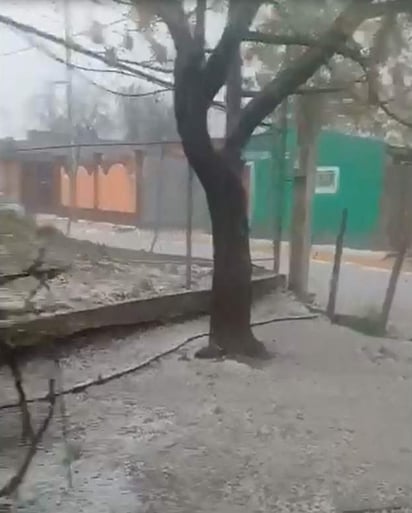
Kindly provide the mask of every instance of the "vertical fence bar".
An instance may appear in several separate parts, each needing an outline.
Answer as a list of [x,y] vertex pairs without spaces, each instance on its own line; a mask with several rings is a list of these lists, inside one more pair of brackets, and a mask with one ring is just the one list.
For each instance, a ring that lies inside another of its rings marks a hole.
[[[280,135],[279,156],[279,166],[275,166],[276,158],[273,159],[274,175],[275,173],[274,181],[275,189],[274,194],[274,198],[276,198],[274,231],[273,246],[273,269],[274,273],[278,274],[280,270],[281,248],[283,233],[283,219],[285,183],[287,167],[287,148],[288,126],[288,117],[289,103],[287,97],[283,102],[281,106],[280,133],[276,136]],[[276,181],[276,174],[278,179]]]
[[[287,171],[288,134],[289,97],[286,97],[282,103],[280,109],[280,134],[278,130],[277,137],[280,135],[280,142],[278,149],[279,155],[279,168],[277,174],[278,180],[274,180],[277,186],[276,203],[274,211],[275,217],[274,223],[273,256],[273,269],[274,273],[278,274],[280,270],[281,249],[283,233],[283,222],[285,199],[285,183]],[[283,68],[287,67],[291,59],[291,47],[287,46],[284,57]]]
[[150,248],[150,253],[154,253],[155,246],[158,240],[161,222],[162,210],[163,183],[165,168],[164,164],[165,156],[165,147],[163,143],[161,145],[160,159],[159,166],[157,171],[156,190],[155,220],[155,224],[153,237]]
[[[69,203],[68,220],[65,234],[70,235],[72,221],[75,219],[76,203],[76,188],[77,160],[78,148],[75,147],[76,138],[73,116],[73,73],[71,48],[66,44],[65,66],[66,64],[66,103],[69,134],[69,141],[70,145],[69,154]],[[71,13],[69,0],[64,0],[64,10],[65,42],[71,41],[72,25]]]
[[407,252],[410,245],[410,229],[409,208],[410,174],[409,166],[401,164],[399,169],[400,185],[400,191],[397,199],[399,203],[399,215],[397,221],[399,237],[396,246],[397,254],[393,265],[379,318],[378,330],[380,335],[386,334],[389,317],[396,291],[397,286]]
[[348,210],[349,209],[345,208],[342,213],[341,225],[337,237],[335,250],[334,263],[330,283],[330,290],[328,302],[327,307],[327,316],[333,323],[335,319],[336,299],[337,295],[343,248],[344,237],[346,230],[347,222]]
[[142,207],[143,201],[142,186],[143,188],[143,173],[144,159],[145,157],[142,150],[138,149],[135,149],[134,152],[135,179],[135,228],[137,229],[140,224],[140,217],[142,213],[143,209]]
[[191,290],[192,280],[192,239],[193,217],[193,170],[188,163],[187,170],[187,186],[186,219],[186,288]]

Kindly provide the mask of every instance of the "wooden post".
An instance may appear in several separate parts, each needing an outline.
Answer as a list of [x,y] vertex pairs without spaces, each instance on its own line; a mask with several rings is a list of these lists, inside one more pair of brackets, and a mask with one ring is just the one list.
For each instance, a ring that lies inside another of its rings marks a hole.
[[136,149],[134,152],[134,159],[135,181],[135,227],[138,228],[142,211],[142,204],[143,196],[142,192],[143,184],[143,172],[144,160],[145,156],[142,150]]
[[407,251],[410,245],[411,215],[409,204],[411,178],[412,169],[407,164],[400,164],[399,171],[400,176],[399,203],[398,234],[399,232],[397,253],[391,273],[382,308],[379,319],[379,332],[383,335],[386,331],[390,312],[395,294],[396,288]]
[[149,251],[152,254],[158,239],[160,229],[162,210],[163,183],[165,168],[164,164],[165,156],[165,146],[162,142],[161,146],[160,159],[159,166],[157,171],[156,190],[155,221],[154,232],[153,237]]
[[[277,159],[276,155],[272,155],[273,161],[274,182],[275,188],[274,198],[275,203],[274,208],[274,222],[273,245],[273,270],[275,274],[279,274],[280,270],[281,249],[283,234],[283,223],[284,209],[285,183],[287,172],[288,131],[289,97],[287,97],[282,103],[280,107],[280,126],[276,137],[280,142],[278,149],[278,154],[279,158]],[[283,67],[287,67],[290,61],[291,51],[290,47],[286,47],[284,62]],[[273,126],[274,131],[275,133],[275,126]]]
[[192,276],[192,236],[193,214],[193,171],[188,163],[187,191],[187,198],[186,221],[186,288],[191,290]]
[[405,257],[407,249],[407,245],[404,245],[401,249],[397,254],[391,273],[382,308],[379,320],[379,334],[385,334],[386,330],[390,312],[392,305],[396,289],[397,284],[403,264]]
[[334,323],[335,317],[336,299],[337,295],[340,271],[344,237],[346,231],[348,211],[346,207],[342,213],[342,217],[339,231],[337,237],[335,249],[334,262],[330,283],[330,289],[329,298],[326,312],[329,319]]
[[288,98],[281,104],[281,116],[279,132],[277,136],[280,140],[278,152],[280,156],[272,155],[273,163],[273,189],[274,189],[272,201],[274,201],[274,216],[273,251],[273,270],[276,275],[280,270],[281,248],[283,232],[284,199],[285,187],[285,183],[287,167],[287,143],[288,121]]
[[312,199],[315,188],[317,156],[317,140],[321,125],[321,102],[318,97],[298,96],[297,113],[298,147],[298,165],[295,169],[295,174],[293,188],[293,202],[292,221],[290,237],[289,270],[289,287],[298,297],[305,298],[307,293],[309,267],[311,244],[311,211]]

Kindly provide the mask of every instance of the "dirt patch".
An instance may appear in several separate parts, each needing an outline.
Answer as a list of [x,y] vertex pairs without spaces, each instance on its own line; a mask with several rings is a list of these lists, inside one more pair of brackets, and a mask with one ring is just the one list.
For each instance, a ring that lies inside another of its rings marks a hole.
[[[32,220],[18,218],[13,215],[8,215],[0,220],[0,260],[1,274],[19,273],[33,262],[42,246],[46,247],[44,266],[68,267],[68,270],[48,282],[51,290],[43,288],[35,296],[30,307],[31,313],[39,314],[68,311],[74,309],[92,307],[130,299],[154,297],[165,293],[185,290],[186,286],[185,280],[186,266],[183,258],[174,257],[170,262],[159,257],[154,257],[144,251],[127,251],[85,241],[68,238],[55,228],[47,227],[38,228]],[[37,282],[32,278],[25,278],[12,282],[0,289],[0,308],[7,309],[17,316],[26,311],[25,301],[30,291],[36,287]],[[212,269],[210,264],[192,264],[192,287],[196,289],[210,286]]]

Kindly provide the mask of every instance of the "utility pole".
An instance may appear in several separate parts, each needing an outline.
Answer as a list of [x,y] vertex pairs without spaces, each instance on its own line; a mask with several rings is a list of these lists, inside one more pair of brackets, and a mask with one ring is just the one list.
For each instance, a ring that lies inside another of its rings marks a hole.
[[72,34],[70,4],[70,0],[63,0],[65,35],[65,41],[66,81],[66,103],[67,109],[68,137],[70,146],[68,163],[69,169],[69,206],[67,230],[67,235],[70,234],[72,219],[73,221],[76,205],[76,186],[77,160],[77,152],[75,147],[76,139],[73,117],[73,81],[72,52],[69,44],[71,41]]
[[[284,197],[285,183],[287,167],[287,151],[288,129],[288,120],[289,100],[287,97],[280,106],[280,126],[275,137],[280,143],[278,149],[279,156],[273,155],[273,185],[274,189],[273,199],[275,200],[274,211],[273,255],[273,269],[274,273],[278,274],[280,270],[281,248],[283,232]],[[276,127],[274,124],[273,131],[275,133]]]
[[[283,231],[284,201],[285,187],[285,183],[287,171],[288,131],[289,97],[286,97],[280,107],[280,111],[279,130],[277,130],[274,123],[273,130],[275,138],[275,143],[279,141],[278,148],[278,159],[276,155],[272,155],[273,163],[273,185],[274,189],[273,199],[275,204],[273,212],[274,216],[273,247],[273,270],[275,274],[279,274],[280,270],[281,250]],[[291,58],[291,48],[287,46],[285,52],[283,68],[285,68],[289,65]]]
[[322,120],[321,116],[322,100],[319,96],[307,95],[298,96],[297,110],[298,161],[294,171],[292,223],[290,237],[289,270],[289,288],[299,297],[304,299],[307,295],[309,266],[311,246],[311,222],[312,200],[315,189],[317,162],[317,142]]

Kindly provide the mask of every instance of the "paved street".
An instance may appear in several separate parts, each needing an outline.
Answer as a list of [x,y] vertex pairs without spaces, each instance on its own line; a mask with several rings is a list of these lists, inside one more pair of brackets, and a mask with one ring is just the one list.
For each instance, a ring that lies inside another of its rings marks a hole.
[[[389,277],[390,261],[386,269],[382,267],[384,253],[351,250],[345,249],[338,294],[337,309],[338,313],[348,313],[362,315],[372,314],[380,309]],[[153,233],[149,230],[136,230],[125,227],[117,227],[103,223],[80,222],[73,223],[71,236],[111,246],[133,249],[150,249]],[[309,279],[310,292],[314,292],[320,306],[326,306],[332,265],[333,246],[318,246],[313,248]],[[390,321],[394,326],[398,334],[406,338],[412,338],[412,272],[402,272],[397,290]],[[165,253],[184,255],[186,250],[185,233],[181,231],[161,231],[154,251]],[[251,240],[252,257],[255,263],[271,268],[272,264],[270,259],[272,253],[270,241]],[[193,232],[193,255],[197,257],[212,258],[211,235],[198,232]],[[288,245],[284,243],[282,250],[281,272],[287,274],[288,270]],[[47,217],[42,217],[41,222],[54,223],[58,228],[65,230],[66,220]]]

